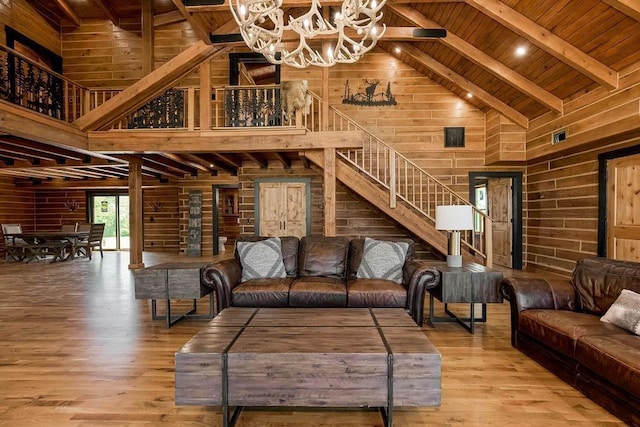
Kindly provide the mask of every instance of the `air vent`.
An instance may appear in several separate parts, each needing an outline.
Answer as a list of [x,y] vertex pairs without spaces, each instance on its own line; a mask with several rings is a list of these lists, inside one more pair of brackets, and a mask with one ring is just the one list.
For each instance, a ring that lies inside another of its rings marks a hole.
[[557,131],[552,134],[552,144],[557,144],[566,140],[567,136],[566,135],[566,130],[559,130],[561,131]]

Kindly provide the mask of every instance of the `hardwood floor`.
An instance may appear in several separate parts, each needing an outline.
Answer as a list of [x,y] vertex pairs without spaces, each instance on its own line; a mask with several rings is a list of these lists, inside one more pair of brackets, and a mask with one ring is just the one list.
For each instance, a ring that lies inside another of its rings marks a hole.
[[[62,263],[0,263],[0,426],[220,426],[222,416],[217,408],[176,406],[174,402],[174,353],[205,324],[202,320],[182,321],[167,331],[163,320],[151,321],[149,301],[134,300],[133,275],[128,269],[129,253],[105,252],[104,258],[80,259]],[[394,412],[394,426],[480,425],[566,426],[571,425],[625,425],[613,416],[512,347],[509,340],[508,305],[497,304],[488,306],[488,324],[476,324],[476,332],[473,336],[455,324],[438,324],[436,329],[424,328],[425,333],[442,353],[443,379],[442,407],[400,410]],[[379,414],[372,410],[326,411],[284,409],[278,410],[244,410],[237,426],[382,426]],[[167,261],[190,261],[201,260],[170,254],[144,253],[144,262],[148,266]],[[203,299],[202,310],[208,309]]]

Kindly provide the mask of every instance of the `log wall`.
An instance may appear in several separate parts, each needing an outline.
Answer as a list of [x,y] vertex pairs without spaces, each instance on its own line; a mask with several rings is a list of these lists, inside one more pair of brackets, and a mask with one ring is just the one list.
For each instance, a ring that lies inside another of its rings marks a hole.
[[0,43],[6,46],[5,31],[4,26],[8,26],[31,39],[56,54],[61,56],[61,36],[59,30],[51,26],[34,8],[29,1],[23,0],[0,1]]
[[[36,204],[33,190],[15,186],[12,179],[0,177],[0,224],[7,223],[20,223],[24,231],[35,231],[35,216]],[[5,259],[4,239],[0,239],[0,263]]]
[[178,252],[180,248],[179,229],[179,223],[180,217],[178,197],[178,185],[167,185],[143,190],[144,234],[144,243],[143,250],[158,251],[167,251]]

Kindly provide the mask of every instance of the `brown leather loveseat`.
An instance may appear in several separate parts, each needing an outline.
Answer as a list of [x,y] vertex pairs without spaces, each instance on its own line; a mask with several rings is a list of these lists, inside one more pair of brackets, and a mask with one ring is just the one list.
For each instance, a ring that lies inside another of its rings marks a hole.
[[[585,258],[577,262],[570,280],[531,278],[507,278],[502,281],[501,290],[511,306],[512,345],[519,349],[618,417],[631,425],[640,426],[640,336],[615,325],[600,320],[615,302],[617,310],[620,306],[617,300],[624,288],[640,294],[640,264],[600,258]],[[640,310],[640,306],[632,306],[631,311]]]
[[[258,278],[242,281],[242,267],[237,247],[233,258],[210,264],[202,269],[201,277],[203,283],[213,288],[218,305],[218,312],[229,306],[270,307],[397,307],[406,309],[418,325],[422,325],[425,292],[439,283],[439,273],[434,267],[424,262],[414,260],[414,242],[409,239],[395,239],[394,242],[406,242],[408,246],[401,276],[401,284],[382,278],[358,278],[356,274],[363,257],[365,239],[348,239],[344,237],[280,237],[281,250],[287,277],[271,278]],[[252,242],[265,240],[265,237],[241,236],[238,242]]]

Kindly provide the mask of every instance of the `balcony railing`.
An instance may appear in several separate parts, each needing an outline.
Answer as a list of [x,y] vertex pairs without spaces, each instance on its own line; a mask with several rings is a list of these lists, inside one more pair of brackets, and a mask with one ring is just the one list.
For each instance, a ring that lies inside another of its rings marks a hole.
[[74,82],[17,52],[5,46],[0,46],[0,99],[10,102],[56,119],[72,122],[88,111],[88,89]]

